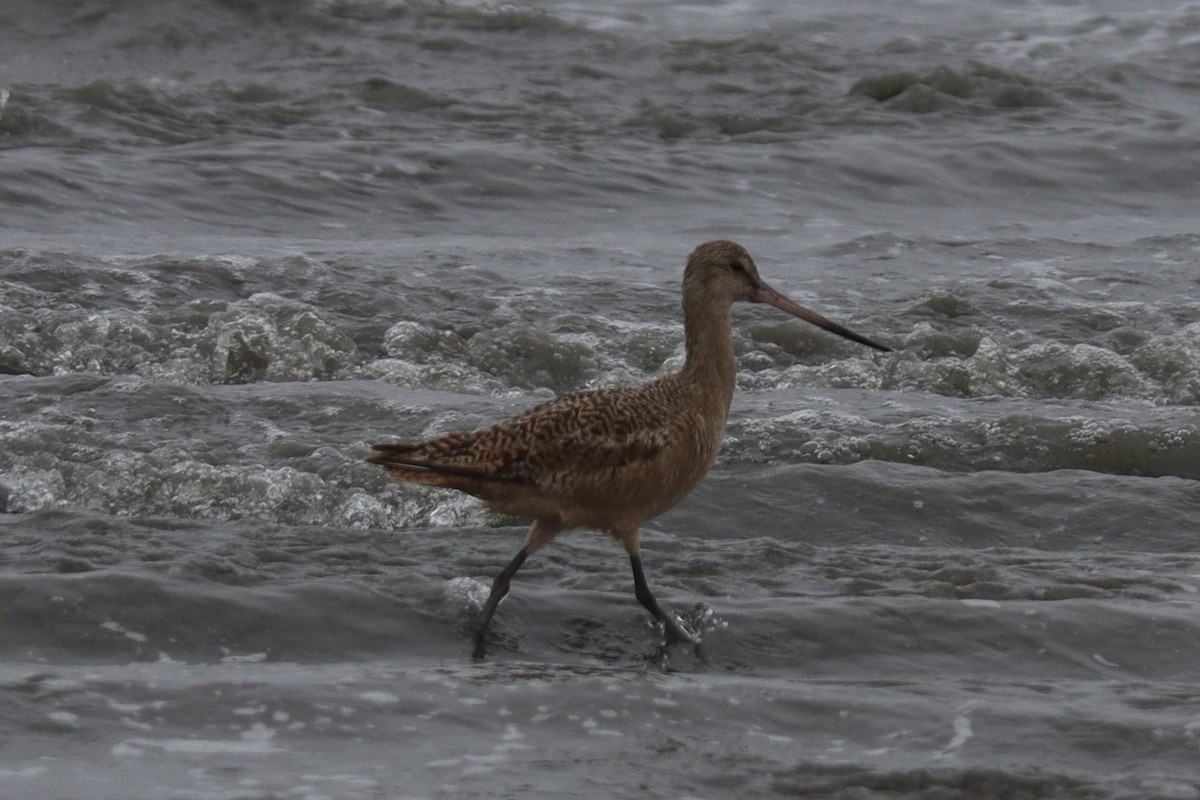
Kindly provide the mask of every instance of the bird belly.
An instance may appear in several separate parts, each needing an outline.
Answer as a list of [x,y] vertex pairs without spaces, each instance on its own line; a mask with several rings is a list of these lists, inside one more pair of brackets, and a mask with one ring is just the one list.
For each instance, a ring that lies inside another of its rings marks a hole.
[[665,512],[686,497],[701,481],[713,463],[720,443],[720,434],[715,435],[710,431],[696,431],[692,435],[682,436],[656,457],[590,476],[572,486],[564,510],[563,521],[570,526],[589,527],[607,530],[635,527],[642,522]]

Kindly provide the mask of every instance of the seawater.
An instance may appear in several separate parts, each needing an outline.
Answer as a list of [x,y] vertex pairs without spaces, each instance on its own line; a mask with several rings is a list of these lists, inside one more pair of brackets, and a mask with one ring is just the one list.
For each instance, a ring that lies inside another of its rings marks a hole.
[[[542,797],[1200,797],[1200,558],[1196,556],[1200,381],[1196,4],[923,3],[468,3],[367,1],[162,4],[91,0],[67,8],[17,2],[0,9],[0,590],[1,794],[15,798]],[[678,647],[664,655],[617,546],[599,533],[567,535],[527,562],[497,617],[491,658],[472,663],[467,633],[490,580],[519,546],[521,521],[488,516],[470,498],[393,484],[363,460],[370,443],[483,427],[557,393],[650,380],[682,363],[678,281],[688,251],[712,237],[740,240],[773,286],[897,350],[879,355],[759,307],[734,310],[738,385],[721,459],[694,495],[642,531],[647,574],[663,602],[704,633],[706,661]]]

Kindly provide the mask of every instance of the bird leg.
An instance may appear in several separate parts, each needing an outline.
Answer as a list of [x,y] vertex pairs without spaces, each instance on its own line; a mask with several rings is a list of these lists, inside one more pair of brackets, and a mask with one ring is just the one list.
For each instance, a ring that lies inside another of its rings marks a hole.
[[509,591],[511,579],[521,566],[529,555],[529,549],[523,546],[512,560],[495,578],[488,598],[483,607],[474,637],[474,647],[473,658],[482,659],[485,655],[485,639],[488,628],[499,604]]
[[635,595],[639,602],[657,619],[664,625],[668,644],[680,641],[691,644],[698,644],[693,636],[687,632],[673,615],[668,613],[661,607],[646,581],[639,552],[631,551],[630,558],[635,584]]

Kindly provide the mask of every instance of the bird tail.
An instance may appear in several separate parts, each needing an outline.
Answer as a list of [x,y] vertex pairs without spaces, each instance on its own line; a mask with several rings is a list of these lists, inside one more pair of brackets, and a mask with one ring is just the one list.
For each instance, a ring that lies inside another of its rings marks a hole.
[[424,443],[390,443],[371,445],[377,454],[368,457],[366,461],[388,468],[397,479],[420,483],[430,483],[437,484],[437,479],[441,476],[472,478],[484,478],[488,476],[484,470],[468,466],[453,464],[431,457]]
[[397,482],[413,483],[457,489],[481,497],[488,497],[493,493],[489,489],[497,484],[515,482],[510,478],[498,475],[487,468],[466,463],[465,453],[456,454],[447,451],[447,442],[438,439],[433,442],[372,444],[372,448],[378,453],[367,458],[368,462],[385,467]]

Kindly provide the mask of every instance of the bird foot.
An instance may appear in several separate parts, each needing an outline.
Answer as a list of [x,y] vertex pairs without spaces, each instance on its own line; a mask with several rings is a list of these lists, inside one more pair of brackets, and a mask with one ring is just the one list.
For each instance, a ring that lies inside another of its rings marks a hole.
[[[664,671],[670,671],[670,660],[674,645],[682,643],[681,640],[664,639],[654,650],[653,655],[649,656],[648,661]],[[694,640],[685,643],[693,647],[693,657],[697,664],[703,665],[707,664],[707,655],[702,643]]]
[[706,656],[700,636],[689,631],[678,616],[671,614],[662,620],[663,641],[659,648],[655,660],[665,665],[668,653],[676,644],[684,644],[692,646],[695,658],[702,663],[706,662]]
[[664,636],[663,648],[668,648],[679,643],[692,645],[696,659],[701,663],[707,663],[707,656],[704,646],[705,635],[726,624],[716,617],[712,609],[701,603],[697,603],[694,607],[683,614],[665,613],[664,618],[660,620]]

